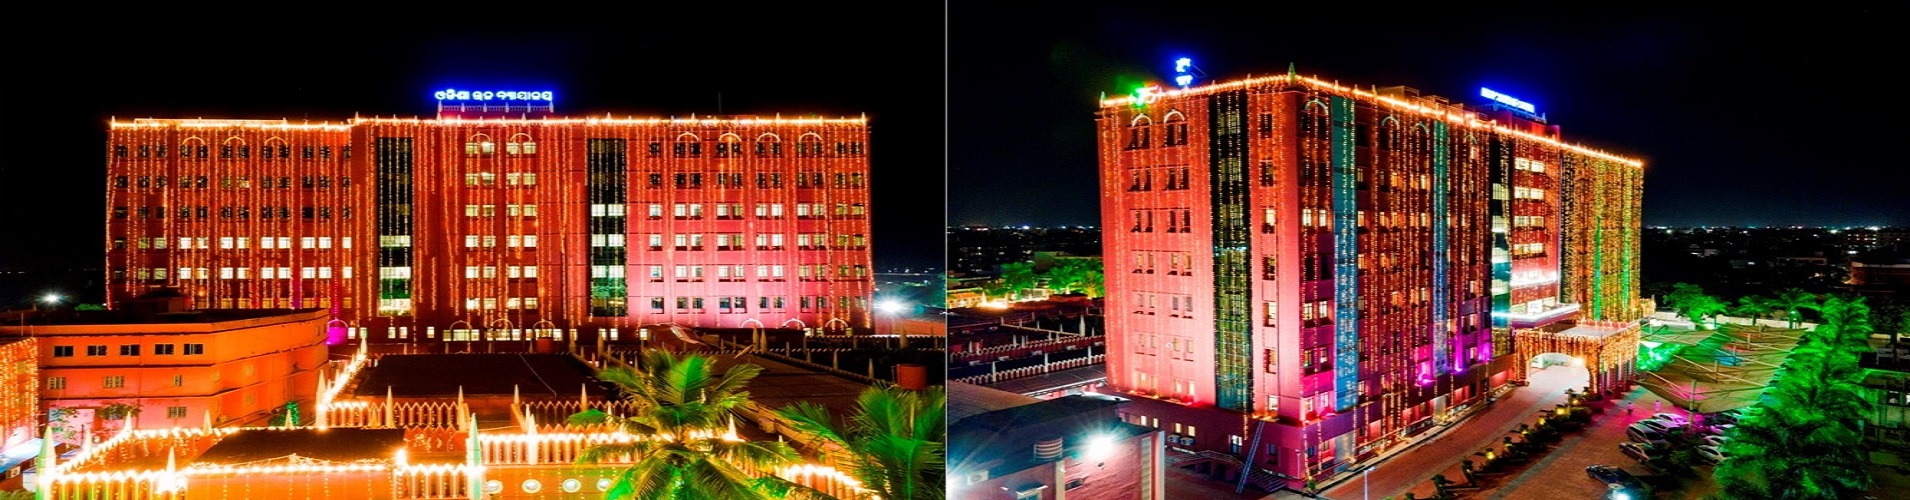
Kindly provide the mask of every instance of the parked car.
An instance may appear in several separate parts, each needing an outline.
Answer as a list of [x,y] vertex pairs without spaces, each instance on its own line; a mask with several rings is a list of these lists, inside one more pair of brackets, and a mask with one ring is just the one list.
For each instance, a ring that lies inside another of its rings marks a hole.
[[1644,486],[1642,482],[1629,472],[1617,466],[1600,464],[1587,467],[1587,472],[1589,476],[1606,484],[1615,487],[1614,489],[1623,489],[1635,492],[1644,492]]
[[1684,425],[1678,425],[1674,423],[1665,421],[1652,419],[1653,420],[1642,420],[1632,425],[1635,426],[1644,426],[1660,434],[1670,434],[1673,429],[1682,428]]
[[1673,427],[1682,427],[1690,424],[1690,420],[1686,417],[1675,413],[1661,412],[1649,416],[1648,419],[1674,423]]
[[1633,442],[1653,444],[1661,445],[1667,443],[1665,433],[1659,430],[1646,425],[1642,422],[1629,426],[1626,433],[1628,438]]
[[1707,428],[1708,434],[1721,436],[1726,434],[1727,432],[1736,427],[1734,424],[1715,424],[1717,425],[1712,425]]
[[1720,435],[1710,435],[1702,438],[1701,440],[1705,445],[1721,447],[1726,443],[1730,441],[1730,438]]
[[1709,464],[1716,464],[1720,462],[1725,458],[1721,451],[1720,447],[1713,445],[1702,445],[1695,448],[1696,453],[1700,459]]
[[1627,456],[1634,458],[1640,463],[1644,463],[1649,461],[1660,452],[1660,448],[1656,445],[1645,443],[1625,442],[1619,444],[1620,451]]
[[1737,424],[1744,415],[1745,409],[1733,409],[1714,413],[1707,416],[1707,421],[1718,424]]

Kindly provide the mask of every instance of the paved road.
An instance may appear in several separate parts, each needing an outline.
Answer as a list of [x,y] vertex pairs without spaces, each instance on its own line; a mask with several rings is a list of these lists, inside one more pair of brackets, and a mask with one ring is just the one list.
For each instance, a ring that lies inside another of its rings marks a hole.
[[[1565,401],[1564,390],[1582,388],[1588,383],[1589,375],[1585,368],[1556,366],[1543,370],[1534,370],[1529,376],[1531,384],[1514,390],[1491,407],[1428,441],[1417,443],[1390,458],[1383,459],[1366,480],[1371,488],[1366,491],[1360,478],[1355,477],[1328,489],[1323,496],[1332,499],[1347,499],[1399,497],[1410,490],[1423,497],[1430,492],[1429,478],[1449,469],[1474,453],[1501,442],[1501,438],[1520,424],[1531,422],[1539,411],[1549,409]],[[1461,483],[1464,479],[1449,474],[1448,478]],[[1416,489],[1425,482],[1424,492]],[[1578,475],[1584,476],[1582,466]]]

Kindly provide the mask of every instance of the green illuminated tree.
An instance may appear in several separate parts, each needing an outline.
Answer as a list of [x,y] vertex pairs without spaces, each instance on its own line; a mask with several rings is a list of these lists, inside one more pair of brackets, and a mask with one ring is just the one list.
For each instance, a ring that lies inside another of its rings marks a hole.
[[1803,336],[1785,364],[1785,373],[1760,404],[1731,432],[1732,438],[1722,449],[1727,459],[1713,471],[1725,499],[1826,499],[1858,497],[1871,486],[1871,478],[1863,467],[1867,459],[1862,447],[1851,445],[1860,441],[1864,415],[1870,411],[1871,403],[1859,393],[1863,372],[1858,363],[1861,352],[1868,350],[1869,310],[1861,298],[1848,299],[1832,296],[1819,308],[1824,321]]
[[1010,262],[1002,265],[1002,272],[1000,280],[1004,295],[1011,294],[1019,298],[1026,290],[1036,287],[1037,277],[1031,262]]
[[1725,312],[1727,305],[1715,297],[1707,294],[1697,285],[1685,283],[1678,283],[1673,285],[1673,291],[1667,297],[1667,303],[1695,324],[1700,323],[1706,318]]
[[1747,319],[1747,324],[1755,324],[1756,320],[1772,314],[1777,308],[1774,300],[1767,297],[1756,295],[1747,295],[1739,298],[1738,305],[1731,311],[1735,314],[1743,316]]
[[715,358],[695,354],[680,356],[655,348],[642,353],[638,369],[614,367],[601,371],[598,378],[616,385],[633,408],[629,416],[613,416],[595,408],[570,416],[569,423],[581,425],[608,424],[642,438],[626,443],[610,443],[589,447],[577,457],[577,464],[593,464],[609,457],[629,455],[634,461],[619,473],[607,499],[731,499],[827,498],[821,494],[774,476],[751,476],[743,467],[767,472],[800,460],[794,449],[779,441],[747,441],[730,434],[734,411],[749,403],[749,394],[744,387],[763,370],[760,366],[746,363],[734,365],[719,375],[714,370]]
[[798,431],[815,436],[831,451],[845,454],[852,474],[873,494],[885,499],[940,499],[945,497],[944,461],[946,430],[946,392],[939,386],[917,391],[885,385],[867,388],[858,398],[855,412],[840,426],[824,406],[805,401],[776,411]]
[[1103,270],[1101,262],[1097,259],[1086,259],[1072,258],[1070,259],[1061,259],[1045,273],[1051,287],[1060,292],[1080,292],[1092,296],[1099,296],[1103,294]]
[[1790,288],[1780,292],[1773,301],[1779,313],[1783,313],[1791,328],[1795,328],[1801,319],[1801,310],[1818,309],[1818,299],[1815,295],[1796,288]]

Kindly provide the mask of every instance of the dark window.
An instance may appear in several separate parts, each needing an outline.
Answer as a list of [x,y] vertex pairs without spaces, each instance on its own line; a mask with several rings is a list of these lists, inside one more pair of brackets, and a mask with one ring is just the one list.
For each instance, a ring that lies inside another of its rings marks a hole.
[[119,354],[122,356],[140,356],[140,345],[136,344],[126,344],[124,345],[120,345]]
[[75,352],[74,346],[53,346],[53,357],[73,357]]
[[114,145],[113,150],[113,155],[116,157],[123,158],[128,155],[128,150],[127,146],[123,145]]
[[175,344],[153,344],[153,351],[155,355],[171,355],[175,354]]
[[204,354],[204,344],[190,344],[185,344],[185,355],[199,355]]
[[648,146],[647,150],[650,157],[657,157],[661,156],[662,150],[662,144],[659,142],[650,142]]

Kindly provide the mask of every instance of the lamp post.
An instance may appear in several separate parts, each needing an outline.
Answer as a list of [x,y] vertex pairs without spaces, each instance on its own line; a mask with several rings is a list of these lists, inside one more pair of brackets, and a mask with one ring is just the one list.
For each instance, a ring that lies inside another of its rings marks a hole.
[[1370,472],[1376,465],[1367,465],[1362,471],[1362,500],[1369,500],[1370,486]]

